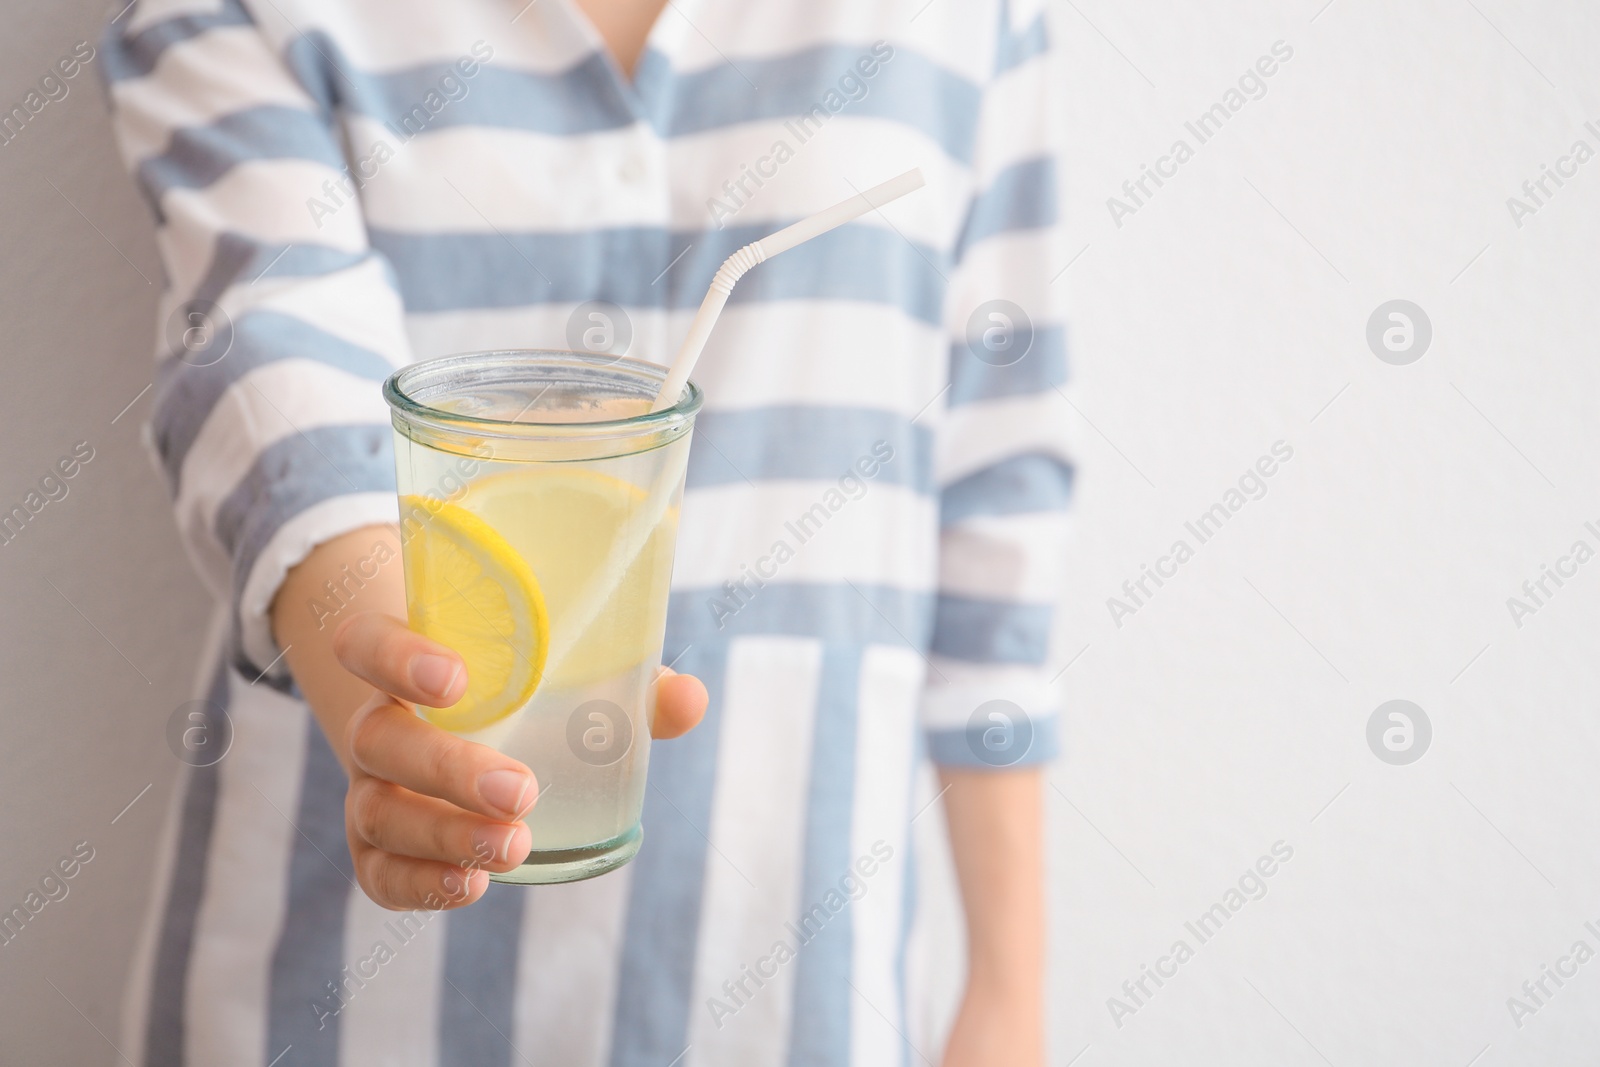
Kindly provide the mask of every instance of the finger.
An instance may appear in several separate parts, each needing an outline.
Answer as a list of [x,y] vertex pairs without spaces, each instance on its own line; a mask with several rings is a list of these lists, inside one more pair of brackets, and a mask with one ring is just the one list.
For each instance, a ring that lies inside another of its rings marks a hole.
[[367,774],[496,820],[508,821],[522,817],[535,802],[538,787],[532,772],[523,764],[488,747],[459,738],[420,719],[407,708],[393,702],[374,701],[352,717],[348,742],[353,763]]
[[675,738],[687,732],[700,722],[708,705],[708,693],[703,683],[695,676],[679,674],[664,666],[656,679],[656,710],[651,729],[652,737],[659,739]]
[[360,774],[351,785],[348,796],[351,829],[367,843],[384,852],[499,872],[511,871],[526,858],[531,847],[531,834],[526,824],[492,821],[465,811],[445,801],[419,794],[376,778]]
[[404,700],[432,707],[450,707],[465,693],[467,682],[464,662],[455,652],[409,629],[401,619],[379,612],[362,612],[341,623],[334,635],[332,645],[339,662],[348,670],[386,693]]
[[369,897],[381,906],[393,910],[449,910],[473,903],[483,896],[489,882],[488,873],[482,870],[467,870],[459,866],[387,853],[366,844],[352,842],[352,856],[358,882]]

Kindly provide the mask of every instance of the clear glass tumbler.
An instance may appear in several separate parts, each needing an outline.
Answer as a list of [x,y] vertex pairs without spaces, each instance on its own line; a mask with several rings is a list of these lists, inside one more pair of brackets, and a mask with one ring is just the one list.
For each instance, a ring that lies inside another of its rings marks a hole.
[[538,777],[539,800],[527,817],[534,849],[522,867],[493,879],[525,885],[591,878],[626,863],[639,849],[656,675],[659,669],[682,485],[701,392],[690,382],[676,404],[657,413],[649,411],[666,369],[641,360],[569,352],[524,350],[474,353],[419,362],[390,376],[383,389],[392,411],[408,610],[412,627],[460,651],[468,664],[469,692],[453,709],[418,709],[431,722],[525,762]]

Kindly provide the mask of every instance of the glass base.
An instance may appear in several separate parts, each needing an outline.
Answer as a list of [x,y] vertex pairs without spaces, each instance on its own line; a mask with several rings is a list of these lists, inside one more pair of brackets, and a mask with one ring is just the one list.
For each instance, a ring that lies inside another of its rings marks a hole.
[[596,877],[624,865],[636,855],[642,841],[642,824],[636,824],[629,831],[617,837],[587,847],[558,850],[534,850],[522,865],[506,873],[489,873],[492,882],[525,885],[565,883]]

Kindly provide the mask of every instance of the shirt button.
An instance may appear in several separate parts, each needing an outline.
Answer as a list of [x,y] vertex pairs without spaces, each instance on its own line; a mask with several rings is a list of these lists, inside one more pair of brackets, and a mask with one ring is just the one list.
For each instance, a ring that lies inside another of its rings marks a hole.
[[624,183],[635,184],[641,181],[645,175],[645,167],[636,159],[630,158],[618,168],[618,176]]

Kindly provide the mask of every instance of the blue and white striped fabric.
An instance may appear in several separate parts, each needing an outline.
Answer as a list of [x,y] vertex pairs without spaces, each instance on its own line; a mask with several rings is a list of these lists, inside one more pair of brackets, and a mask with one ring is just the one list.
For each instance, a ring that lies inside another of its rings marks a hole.
[[[1057,735],[1047,653],[1072,471],[1062,436],[1065,341],[1054,276],[1062,264],[1044,14],[1019,0],[814,0],[757,4],[672,0],[629,82],[569,0],[140,0],[111,25],[102,48],[118,139],[157,220],[167,278],[150,437],[172,488],[183,542],[231,618],[211,694],[236,731],[226,760],[188,773],[162,849],[161,878],[128,1001],[126,1052],[151,1065],[472,1064],[906,1064],[904,952],[913,909],[909,822],[918,763],[982,765],[969,720],[985,701],[1009,699],[1032,717],[1031,763],[1052,757]],[[736,290],[695,376],[706,392],[682,516],[665,658],[707,681],[712,703],[703,727],[653,751],[644,848],[632,864],[599,880],[531,890],[497,886],[475,907],[443,916],[385,913],[352,886],[342,826],[343,775],[284,673],[266,616],[282,577],[320,541],[397,515],[381,378],[415,358],[493,347],[566,347],[573,309],[590,300],[620,305],[631,324],[630,354],[668,359],[721,260],[744,243],[916,164],[928,188],[754,270]],[[988,330],[995,299],[1023,308],[1032,323],[1005,359],[968,341],[969,320]],[[208,308],[202,352],[172,354],[194,308]]]

